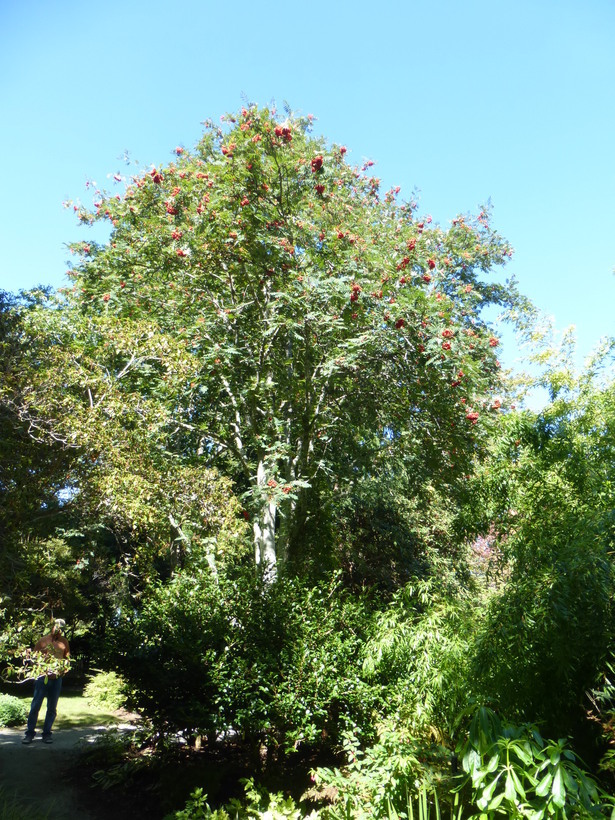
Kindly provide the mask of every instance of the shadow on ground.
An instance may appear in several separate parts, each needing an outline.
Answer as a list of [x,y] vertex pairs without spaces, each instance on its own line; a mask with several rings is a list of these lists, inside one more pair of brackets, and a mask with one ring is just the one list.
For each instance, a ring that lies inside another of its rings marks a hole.
[[[0,784],[5,801],[14,801],[23,807],[24,817],[35,818],[42,816],[50,820],[99,820],[110,817],[119,820],[136,816],[133,809],[124,815],[120,807],[114,807],[111,815],[108,806],[103,805],[95,793],[81,786],[78,768],[78,757],[85,744],[92,743],[102,734],[110,730],[110,726],[67,728],[54,732],[52,745],[43,744],[39,732],[31,744],[22,745],[23,729],[0,729]],[[132,731],[133,725],[123,724],[119,727],[125,731]],[[0,812],[2,816],[2,805],[0,801]]]

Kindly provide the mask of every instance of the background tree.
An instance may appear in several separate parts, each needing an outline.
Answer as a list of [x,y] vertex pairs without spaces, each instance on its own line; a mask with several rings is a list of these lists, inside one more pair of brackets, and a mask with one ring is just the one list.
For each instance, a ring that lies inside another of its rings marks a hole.
[[[77,606],[81,597],[80,590],[69,590],[74,579],[74,558],[68,545],[59,531],[70,527],[60,496],[70,464],[70,456],[57,440],[41,441],[19,411],[20,402],[16,398],[21,369],[26,350],[36,346],[36,339],[30,339],[22,320],[21,312],[27,305],[17,297],[0,293],[0,443],[0,609],[7,625],[15,613],[20,613],[27,623],[37,622],[37,613],[45,613],[42,620],[48,620],[50,607]],[[35,296],[28,300],[30,305],[37,300]]]
[[566,356],[553,362],[544,376],[553,400],[539,415],[526,412],[509,415],[493,442],[493,455],[479,472],[467,510],[479,533],[490,533],[490,544],[504,582],[489,602],[475,657],[476,675],[485,691],[517,718],[545,720],[551,732],[578,731],[588,707],[586,693],[598,681],[613,653],[613,548],[614,538],[612,473],[615,462],[615,391],[608,369],[612,354],[605,348],[579,377],[566,363]]
[[[215,573],[220,557],[241,555],[245,524],[229,484],[210,469],[195,469],[174,459],[166,443],[164,406],[155,402],[156,378],[163,380],[182,364],[161,335],[134,323],[123,330],[114,324],[114,339],[104,316],[86,322],[44,293],[8,303],[3,314],[2,379],[0,405],[5,421],[1,434],[4,453],[0,475],[0,519],[3,529],[2,563],[7,623],[29,628],[22,642],[42,628],[54,609],[79,629],[100,634],[111,616],[134,602],[151,580],[166,577],[195,550],[205,555]],[[146,379],[151,390],[148,399],[139,385]]]

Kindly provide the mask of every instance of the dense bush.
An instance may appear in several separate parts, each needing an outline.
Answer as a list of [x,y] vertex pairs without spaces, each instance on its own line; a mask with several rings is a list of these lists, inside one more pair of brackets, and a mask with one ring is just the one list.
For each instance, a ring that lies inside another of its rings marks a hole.
[[429,733],[450,736],[458,714],[475,692],[470,663],[480,611],[470,594],[458,595],[438,579],[415,579],[395,594],[389,604],[375,616],[373,629],[363,651],[363,669],[369,680],[378,680],[386,691],[387,712],[397,712],[404,724],[411,726],[418,737]]
[[615,598],[613,508],[615,501],[610,473],[615,455],[615,398],[610,391],[590,391],[573,401],[558,400],[537,417],[528,413],[507,419],[470,502],[475,516],[491,527],[500,558],[500,569],[505,582],[489,601],[479,633],[474,661],[474,674],[481,690],[502,712],[519,721],[545,721],[549,731],[556,735],[577,731],[586,691],[595,685],[606,664],[614,638],[613,602]]
[[365,600],[360,597],[352,597],[342,589],[334,576],[316,587],[301,588],[297,583],[289,584],[281,604],[282,618],[285,611],[288,629],[279,659],[280,676],[272,680],[271,722],[287,748],[315,742],[338,743],[341,729],[350,724],[359,723],[367,736],[374,732],[370,727],[375,707],[381,707],[382,686],[368,683],[358,664],[364,642],[370,631],[371,614]]
[[114,672],[99,672],[89,679],[83,691],[84,696],[92,705],[103,707],[112,711],[120,709],[125,705],[127,693],[125,684],[121,677]]
[[382,688],[379,683],[368,685],[358,668],[361,645],[366,637],[371,617],[363,599],[343,592],[336,576],[318,586],[305,587],[297,581],[280,579],[274,584],[264,584],[251,572],[228,578],[207,573],[178,572],[169,583],[155,586],[144,600],[140,611],[122,618],[109,636],[109,656],[132,690],[130,705],[146,718],[160,734],[215,735],[231,729],[250,742],[266,741],[272,751],[280,746],[287,750],[318,741],[335,742],[345,724],[356,721],[367,729]]
[[444,801],[452,804],[453,800],[442,786],[448,775],[448,756],[445,749],[439,745],[420,741],[409,731],[398,725],[390,725],[383,728],[376,742],[366,748],[359,743],[358,738],[348,733],[344,745],[348,763],[342,769],[319,767],[314,773],[315,788],[313,793],[323,798],[328,795],[329,800],[318,815],[329,820],[344,820],[348,818],[372,818],[378,820],[411,816],[405,813],[421,794],[424,799],[429,791],[430,800],[437,802],[437,790],[439,786]]
[[604,660],[611,633],[613,579],[609,561],[584,538],[560,545],[550,542],[554,553],[549,560],[540,560],[538,545],[534,566],[514,567],[507,585],[491,602],[481,628],[474,659],[475,676],[482,691],[510,715],[522,720],[546,721],[550,730],[558,734],[572,731],[581,719],[584,694],[593,684]]
[[161,583],[150,588],[139,609],[122,616],[106,636],[108,660],[127,682],[130,692],[128,705],[150,721],[155,731],[163,735],[170,733],[201,734],[219,731],[221,727],[217,694],[216,659],[224,649],[226,626],[222,600],[213,581],[206,576],[198,579],[179,572],[168,584]]
[[7,694],[0,694],[0,727],[6,727],[22,725],[26,722],[29,710],[26,704],[18,698]]
[[491,710],[482,707],[475,712],[465,741],[460,747],[460,758],[472,799],[483,816],[490,817],[497,813],[515,817],[530,817],[537,820],[547,817],[613,817],[615,813],[615,799],[601,790],[595,781],[584,769],[582,763],[569,747],[566,739],[544,740],[537,727],[531,724],[515,725],[504,722]]
[[614,792],[615,790],[615,657],[611,656],[611,662],[606,664],[606,671],[601,677],[599,684],[588,696],[590,702],[589,717],[600,726],[603,755],[599,767],[609,781]]

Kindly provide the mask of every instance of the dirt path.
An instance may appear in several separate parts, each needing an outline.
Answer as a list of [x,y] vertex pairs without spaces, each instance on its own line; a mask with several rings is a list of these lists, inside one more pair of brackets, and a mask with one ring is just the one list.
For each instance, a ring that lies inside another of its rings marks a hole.
[[7,798],[15,798],[28,810],[27,817],[38,817],[40,813],[49,820],[98,820],[109,815],[103,811],[97,811],[89,794],[76,788],[76,779],[71,770],[77,763],[78,753],[84,744],[95,741],[96,737],[108,731],[109,727],[99,726],[86,728],[68,728],[54,732],[52,745],[42,744],[40,732],[31,744],[23,746],[22,741],[24,734],[22,729],[0,729],[0,783]]

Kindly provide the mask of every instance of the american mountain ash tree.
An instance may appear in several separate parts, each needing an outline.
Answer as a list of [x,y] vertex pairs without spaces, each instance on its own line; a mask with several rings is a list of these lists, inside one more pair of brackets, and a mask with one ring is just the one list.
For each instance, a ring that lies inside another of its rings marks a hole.
[[[486,304],[509,304],[514,297],[511,287],[484,283],[480,277],[511,254],[508,246],[490,227],[486,210],[473,219],[458,217],[447,231],[416,215],[416,204],[400,201],[397,188],[383,193],[367,162],[358,168],[348,163],[346,148],[310,136],[311,120],[250,106],[227,118],[221,127],[207,122],[204,135],[193,151],[178,147],[171,163],[126,180],[117,175],[120,194],[97,192],[93,210],[74,205],[82,223],[109,222],[110,238],[105,244],[84,241],[71,246],[77,257],[63,310],[80,315],[90,326],[103,321],[110,339],[118,328],[149,326],[154,337],[167,339],[182,363],[172,376],[156,379],[157,396],[169,425],[167,445],[181,462],[215,467],[233,479],[252,527],[256,562],[273,568],[279,559],[301,559],[304,527],[332,494],[342,494],[359,476],[384,470],[397,459],[417,463],[414,493],[427,478],[445,487],[463,479],[499,406],[498,340],[480,314]],[[123,378],[130,361],[120,356],[109,372],[110,380]],[[152,401],[150,384],[141,380],[144,401]]]

